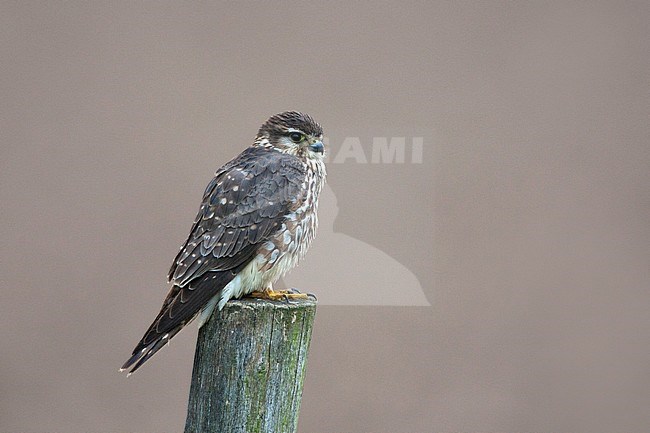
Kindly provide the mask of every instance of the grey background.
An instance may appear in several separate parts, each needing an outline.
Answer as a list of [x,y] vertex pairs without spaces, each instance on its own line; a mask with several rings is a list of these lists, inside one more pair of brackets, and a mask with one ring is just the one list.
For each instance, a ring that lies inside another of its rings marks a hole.
[[[647,2],[539,2],[331,3],[307,6],[301,3],[2,2],[0,8],[1,271],[0,336],[0,431],[178,432],[183,426],[196,331],[193,325],[129,380],[116,372],[157,311],[166,292],[165,273],[196,212],[202,191],[215,169],[248,145],[262,120],[284,108],[308,111],[323,124],[334,149],[347,136],[358,136],[368,145],[375,136],[425,136],[423,164],[331,164],[328,178],[340,207],[333,229],[385,252],[416,275],[432,307],[321,306],[317,316],[300,421],[300,432],[414,432],[435,431],[638,432],[650,429],[650,277],[649,8]],[[322,262],[320,272],[337,272]]]

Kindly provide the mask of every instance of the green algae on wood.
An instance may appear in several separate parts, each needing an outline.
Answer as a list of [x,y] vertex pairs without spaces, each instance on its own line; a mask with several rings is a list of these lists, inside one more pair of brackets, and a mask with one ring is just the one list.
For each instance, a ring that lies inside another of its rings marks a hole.
[[199,332],[190,392],[185,433],[237,432],[248,433],[294,433],[297,427],[307,356],[316,309],[316,302],[309,300],[290,301],[291,303],[246,298],[228,302],[222,311],[215,313]]

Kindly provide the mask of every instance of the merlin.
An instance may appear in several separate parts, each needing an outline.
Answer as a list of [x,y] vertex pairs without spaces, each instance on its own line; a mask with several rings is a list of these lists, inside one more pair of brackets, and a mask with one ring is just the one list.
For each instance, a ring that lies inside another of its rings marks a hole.
[[222,309],[228,300],[248,295],[277,300],[306,297],[306,295],[292,291],[273,291],[272,284],[294,267],[305,254],[314,238],[318,222],[317,215],[318,199],[326,178],[322,127],[311,117],[300,112],[288,111],[270,117],[260,128],[252,145],[219,169],[205,190],[199,210],[187,239],[176,256],[168,274],[168,279],[172,286],[163,303],[161,310],[121,369],[133,373],[167,343],[186,325],[198,316],[199,328],[208,320],[215,308]]

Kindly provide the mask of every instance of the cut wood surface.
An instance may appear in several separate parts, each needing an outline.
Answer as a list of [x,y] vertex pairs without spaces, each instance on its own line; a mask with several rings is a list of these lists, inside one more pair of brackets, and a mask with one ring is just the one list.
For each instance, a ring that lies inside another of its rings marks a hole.
[[300,300],[289,303],[245,298],[228,302],[222,311],[216,311],[199,332],[194,362],[185,433],[239,433],[294,433],[297,427],[307,356],[316,309],[316,302],[311,300]]

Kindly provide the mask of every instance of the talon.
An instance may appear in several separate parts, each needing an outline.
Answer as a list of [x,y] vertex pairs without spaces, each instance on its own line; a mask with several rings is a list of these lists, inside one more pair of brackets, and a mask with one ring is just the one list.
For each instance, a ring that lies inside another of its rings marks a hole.
[[294,289],[286,290],[275,291],[271,289],[269,291],[268,289],[263,291],[255,291],[249,294],[250,297],[272,300],[273,301],[284,301],[288,303],[292,303],[289,301],[296,299],[309,299],[308,295],[300,292]]

